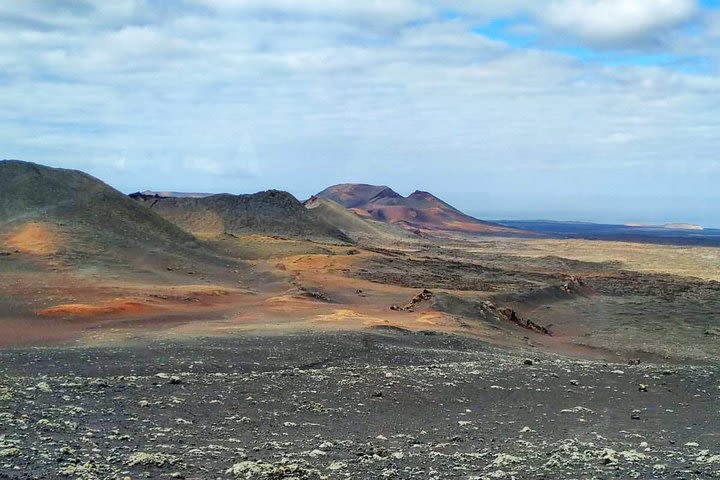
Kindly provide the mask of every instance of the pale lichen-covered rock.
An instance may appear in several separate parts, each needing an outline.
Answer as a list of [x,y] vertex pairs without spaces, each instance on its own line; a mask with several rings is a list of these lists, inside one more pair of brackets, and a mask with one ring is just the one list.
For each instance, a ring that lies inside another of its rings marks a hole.
[[608,448],[604,448],[598,451],[598,457],[603,464],[610,465],[618,465],[619,461],[617,453],[614,449]]
[[0,457],[12,457],[19,456],[21,452],[18,448],[14,447],[9,447],[11,448],[6,448],[0,449]]
[[10,401],[14,399],[14,396],[12,390],[8,387],[4,386],[0,386],[0,401]]
[[696,462],[704,464],[720,464],[720,455],[711,455],[709,450],[701,450],[696,458]]
[[594,411],[588,408],[580,406],[575,407],[561,410],[560,413],[573,413],[590,414],[594,414]]
[[96,480],[100,478],[122,478],[118,476],[119,471],[111,466],[107,464],[91,460],[81,463],[71,463],[62,467],[59,471],[59,475],[70,477],[76,480]]
[[343,470],[343,469],[347,468],[347,464],[344,462],[335,461],[335,462],[330,463],[327,468],[328,470],[335,471]]
[[139,452],[131,455],[125,463],[129,466],[135,466],[139,465],[144,466],[150,466],[161,467],[178,464],[179,460],[177,456],[161,453],[155,453]]
[[494,471],[493,471],[481,477],[480,476],[480,480],[495,480],[499,479],[512,478],[510,474],[507,472],[499,469]]
[[504,467],[520,463],[524,460],[519,457],[503,453],[498,454],[492,464],[496,467]]
[[285,459],[276,464],[259,461],[244,461],[234,465],[225,472],[231,475],[238,479],[260,479],[264,478],[268,479],[301,480],[321,480],[325,478],[321,475],[319,471],[310,467],[307,463],[298,461],[292,461]]
[[622,451],[618,455],[628,462],[639,462],[644,460],[648,457],[644,454],[635,450],[628,450]]
[[36,389],[46,393],[50,393],[53,391],[49,384],[46,382],[39,382],[35,387]]

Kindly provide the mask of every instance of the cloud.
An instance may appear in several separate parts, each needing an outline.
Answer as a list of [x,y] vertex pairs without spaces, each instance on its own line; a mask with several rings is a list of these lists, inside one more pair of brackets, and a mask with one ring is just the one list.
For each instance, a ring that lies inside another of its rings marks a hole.
[[233,160],[225,158],[190,158],[183,161],[182,166],[188,170],[210,175],[215,176],[230,176],[235,177],[239,176],[256,175],[257,173],[247,161],[243,158]]
[[199,4],[206,5],[220,12],[246,16],[271,17],[277,20],[309,19],[308,18],[357,22],[387,27],[430,18],[434,10],[431,5],[421,1],[405,0],[367,0],[359,2],[340,0],[325,0],[319,2],[300,0],[198,0]]
[[540,13],[540,18],[553,28],[571,34],[592,45],[608,47],[624,47],[657,43],[660,35],[693,19],[699,11],[695,0],[560,0],[551,3],[547,9]]
[[[503,203],[511,189],[515,206],[535,205],[544,190],[567,196],[589,211],[602,192],[633,192],[650,196],[665,189],[687,193],[716,191],[717,177],[713,166],[720,148],[720,93],[717,12],[688,8],[689,2],[624,2],[487,0],[482,2],[393,0],[368,2],[272,0],[187,0],[172,3],[137,0],[90,2],[83,8],[61,8],[61,3],[35,0],[0,3],[0,19],[7,28],[0,31],[0,143],[5,157],[83,169],[128,192],[146,189],[245,192],[282,187],[303,198],[341,180],[386,183],[406,192],[421,188],[445,194],[450,202],[479,214],[478,193]],[[628,53],[621,66],[600,58],[592,63],[555,45],[629,50],[646,48],[652,38],[652,48],[673,59],[690,55],[707,68],[682,68],[672,61],[649,67]],[[497,20],[508,28],[494,36],[476,26]],[[510,35],[531,35],[534,40],[525,44],[512,43]],[[699,29],[677,28],[695,14]],[[593,192],[595,201],[585,200],[585,192]]]

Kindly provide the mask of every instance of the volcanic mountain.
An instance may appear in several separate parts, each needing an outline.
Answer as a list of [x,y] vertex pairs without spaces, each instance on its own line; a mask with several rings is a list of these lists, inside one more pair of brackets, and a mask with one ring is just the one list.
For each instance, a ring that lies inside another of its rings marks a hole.
[[349,237],[358,242],[368,242],[375,243],[381,240],[386,241],[409,239],[415,237],[412,233],[398,226],[360,216],[354,211],[345,207],[330,199],[314,196],[304,202],[305,207],[316,217],[336,227]]
[[413,231],[430,233],[497,234],[523,234],[523,231],[493,223],[480,220],[463,213],[430,193],[422,191],[416,191],[405,198],[387,186],[378,186],[363,184],[340,184],[328,188],[317,194],[318,197],[332,200],[364,217],[402,226]]
[[226,233],[235,235],[260,234],[291,238],[305,238],[315,240],[338,242],[350,242],[349,238],[340,230],[304,207],[302,203],[289,193],[275,190],[271,190],[253,194],[241,195],[220,194],[202,197],[172,197],[139,193],[131,194],[131,197],[171,222],[189,232],[200,235],[211,236]]
[[[83,172],[44,166],[32,163],[13,160],[0,161],[0,249],[8,254],[18,253],[17,257],[43,259],[55,264],[87,269],[109,266],[148,272],[151,264],[167,265],[178,259],[194,259],[205,262],[216,255],[192,236],[142,205],[97,179]],[[158,271],[163,271],[165,267],[158,267]]]

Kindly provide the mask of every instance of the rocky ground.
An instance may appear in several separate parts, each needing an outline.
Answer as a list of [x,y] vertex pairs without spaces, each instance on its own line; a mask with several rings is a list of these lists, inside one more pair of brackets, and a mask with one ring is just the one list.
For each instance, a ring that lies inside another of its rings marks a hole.
[[717,366],[600,363],[523,350],[498,349],[476,340],[452,335],[413,333],[390,329],[365,332],[252,336],[129,344],[119,347],[57,347],[0,350],[0,479],[78,478],[295,479],[423,478],[438,479],[719,478],[720,472],[720,380]]
[[[716,362],[720,355],[720,282],[714,278],[716,252],[709,249],[674,247],[654,247],[658,252],[631,260],[635,246],[628,244],[609,244],[606,258],[623,258],[623,262],[599,258],[587,261],[551,255],[527,256],[528,245],[544,245],[538,242],[510,243],[511,248],[499,241],[476,244],[469,242],[446,246],[429,245],[410,253],[401,250],[385,251],[380,255],[361,259],[348,275],[378,284],[447,292],[472,303],[488,300],[499,306],[511,307],[522,317],[548,328],[563,343],[621,353],[630,358],[660,358],[665,361]],[[440,309],[447,313],[458,314],[471,323],[476,315],[458,308]],[[576,284],[582,287],[569,289],[562,287]]]

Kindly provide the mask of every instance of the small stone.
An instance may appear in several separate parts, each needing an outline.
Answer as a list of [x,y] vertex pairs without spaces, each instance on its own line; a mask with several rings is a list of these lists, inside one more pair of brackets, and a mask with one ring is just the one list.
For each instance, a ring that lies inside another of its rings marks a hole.
[[523,363],[525,365],[532,366],[534,363],[532,359],[525,359]]

